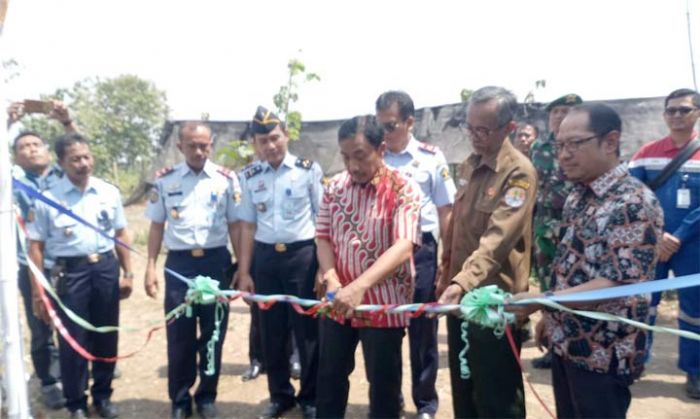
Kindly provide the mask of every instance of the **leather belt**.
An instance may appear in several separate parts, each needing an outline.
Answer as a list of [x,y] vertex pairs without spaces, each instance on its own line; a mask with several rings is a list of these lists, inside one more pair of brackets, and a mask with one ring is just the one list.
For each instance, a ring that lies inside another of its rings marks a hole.
[[65,264],[66,267],[72,267],[85,264],[95,264],[105,259],[113,258],[115,253],[111,250],[106,252],[100,253],[94,253],[87,255],[83,256],[67,257],[56,257],[56,263],[60,263]]
[[269,244],[257,241],[255,242],[256,246],[266,249],[272,248],[278,253],[283,253],[301,248],[310,245],[314,244],[314,239],[307,240],[288,243],[281,243]]
[[221,247],[217,247],[211,248],[206,249],[202,248],[198,248],[186,250],[170,250],[168,253],[174,256],[189,256],[195,258],[201,258],[206,255],[214,253],[223,248]]

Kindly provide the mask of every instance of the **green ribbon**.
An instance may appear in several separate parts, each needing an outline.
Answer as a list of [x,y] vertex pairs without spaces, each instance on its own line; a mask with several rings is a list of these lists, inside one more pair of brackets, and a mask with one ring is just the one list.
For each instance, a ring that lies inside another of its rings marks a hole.
[[507,324],[515,322],[515,314],[504,311],[504,306],[506,299],[510,298],[511,294],[507,293],[500,289],[495,285],[491,285],[474,289],[464,295],[460,303],[461,318],[464,320],[461,324],[461,337],[465,347],[459,352],[460,368],[460,377],[463,379],[469,379],[471,375],[467,359],[467,353],[469,349],[468,334],[468,323],[471,322],[486,328],[487,327],[494,330],[494,335],[499,338],[503,336]]
[[187,305],[186,310],[186,315],[189,319],[193,314],[192,310],[193,304],[198,304],[207,305],[216,304],[214,329],[211,337],[207,343],[207,367],[205,371],[205,375],[210,376],[214,375],[216,371],[215,353],[216,349],[216,344],[220,339],[221,332],[220,331],[221,324],[224,314],[224,304],[228,304],[221,301],[222,292],[219,288],[219,281],[212,279],[212,278],[199,275],[190,284],[186,296]]

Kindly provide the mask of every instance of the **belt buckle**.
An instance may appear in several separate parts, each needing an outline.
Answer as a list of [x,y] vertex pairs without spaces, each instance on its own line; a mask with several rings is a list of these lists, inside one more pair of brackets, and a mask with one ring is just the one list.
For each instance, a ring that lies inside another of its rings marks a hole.
[[95,263],[99,262],[100,258],[100,254],[96,253],[92,253],[94,254],[91,254],[86,257],[87,261],[91,264],[95,264]]
[[202,249],[195,249],[191,250],[191,255],[196,258],[199,258],[204,256],[204,250]]
[[287,247],[285,243],[276,243],[274,246],[276,252],[281,253],[285,252],[287,251]]

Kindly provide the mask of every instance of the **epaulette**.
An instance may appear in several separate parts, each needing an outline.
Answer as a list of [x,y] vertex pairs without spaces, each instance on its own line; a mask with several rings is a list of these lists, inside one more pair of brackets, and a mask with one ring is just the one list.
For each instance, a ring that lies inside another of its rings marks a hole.
[[435,154],[440,150],[436,146],[429,144],[421,142],[418,148],[421,150],[431,154]]
[[313,161],[307,159],[299,158],[298,158],[295,163],[296,166],[308,170],[312,167],[313,163]]
[[160,178],[168,175],[175,171],[173,166],[169,166],[169,167],[162,168],[156,171],[155,174],[155,178]]
[[223,168],[220,168],[216,171],[228,179],[232,179],[233,177],[233,173],[230,169],[221,167]]
[[259,164],[259,161],[255,160],[257,161],[253,161],[247,164],[239,170],[242,172],[246,171],[256,165]]
[[262,166],[258,164],[256,164],[244,171],[245,179],[249,179],[255,176],[263,171]]

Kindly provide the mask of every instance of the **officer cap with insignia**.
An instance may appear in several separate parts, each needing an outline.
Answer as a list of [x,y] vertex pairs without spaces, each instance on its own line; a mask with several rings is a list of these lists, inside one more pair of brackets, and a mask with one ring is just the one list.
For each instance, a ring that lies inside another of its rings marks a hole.
[[548,104],[545,108],[546,111],[549,112],[556,106],[572,106],[577,105],[583,103],[582,99],[579,95],[571,93],[560,97],[553,101]]
[[285,130],[285,124],[276,114],[262,106],[258,106],[251,125],[252,134],[268,134],[278,126]]

